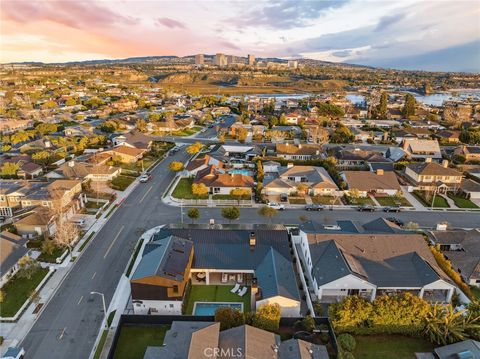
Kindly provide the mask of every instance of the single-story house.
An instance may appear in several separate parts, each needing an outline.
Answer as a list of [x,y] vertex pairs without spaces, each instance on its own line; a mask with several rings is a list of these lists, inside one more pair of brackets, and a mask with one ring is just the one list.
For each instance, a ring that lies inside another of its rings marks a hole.
[[402,147],[405,152],[407,157],[413,159],[422,159],[424,160],[428,158],[433,159],[439,161],[442,159],[442,156],[439,144],[437,140],[419,139],[405,139],[402,144]]
[[238,188],[248,189],[252,189],[254,185],[254,181],[252,177],[238,173],[223,173],[219,172],[217,166],[211,165],[204,169],[199,171],[198,171],[194,179],[194,183],[199,184],[204,184],[208,188],[210,194],[230,194],[231,190]]
[[382,169],[377,169],[377,172],[365,171],[345,171],[341,173],[341,177],[343,178],[347,185],[348,190],[345,192],[348,194],[350,190],[355,189],[359,191],[361,197],[366,197],[369,193],[374,194],[385,194],[391,196],[396,195],[401,189],[401,188],[396,175],[393,171],[388,171],[386,172]]
[[469,199],[480,199],[480,183],[472,180],[470,179],[465,179],[461,182],[460,187],[460,189],[463,194]]
[[143,158],[143,156],[146,151],[145,149],[141,149],[125,145],[121,145],[117,147],[114,147],[111,151],[113,157],[117,157],[121,159],[121,162],[128,163],[135,163],[139,160]]
[[455,154],[464,156],[466,161],[468,162],[473,161],[480,161],[480,146],[472,146],[464,145],[455,149],[454,152]]
[[32,162],[25,162],[27,163],[23,163],[17,173],[17,176],[26,179],[32,179],[38,177],[43,173],[43,169],[42,166]]
[[18,234],[25,238],[34,238],[42,236],[50,236],[54,234],[56,228],[54,220],[54,216],[51,211],[42,207],[37,208],[31,213],[26,216],[15,222],[14,221],[14,226]]
[[287,143],[285,144],[276,144],[276,153],[277,157],[289,160],[309,160],[313,158],[320,158],[321,148],[319,145],[310,145],[302,144],[296,145]]
[[221,161],[207,154],[203,157],[199,158],[198,157],[190,161],[189,162],[185,168],[187,172],[188,170],[189,175],[194,175],[198,173],[199,171],[203,170],[209,166],[214,165],[218,168],[223,168],[225,164]]
[[[449,303],[456,288],[438,266],[434,257],[421,235],[402,230],[382,218],[360,227],[353,225],[353,229],[344,230],[341,226],[324,227],[319,230],[308,222],[300,226],[299,235],[293,238],[298,253],[306,269],[307,274],[315,293],[315,298],[322,302],[339,302],[349,295],[359,295],[368,300],[373,300],[378,296],[404,292],[414,293],[424,300]],[[382,231],[384,226],[395,227],[387,231]]]

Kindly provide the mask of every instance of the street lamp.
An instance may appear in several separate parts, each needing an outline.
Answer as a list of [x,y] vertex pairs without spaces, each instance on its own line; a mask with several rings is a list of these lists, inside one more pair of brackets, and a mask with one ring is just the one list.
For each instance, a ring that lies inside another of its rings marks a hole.
[[100,295],[102,299],[103,309],[104,313],[104,317],[103,322],[104,320],[104,325],[107,324],[106,317],[107,319],[107,313],[105,301],[105,297],[103,293],[98,292],[94,291],[90,292],[91,295]]

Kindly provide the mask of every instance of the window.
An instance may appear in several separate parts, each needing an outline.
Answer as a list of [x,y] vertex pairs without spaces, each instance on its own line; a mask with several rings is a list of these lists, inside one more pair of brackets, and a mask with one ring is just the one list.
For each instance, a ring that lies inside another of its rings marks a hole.
[[169,304],[169,305],[170,308],[174,308],[174,305],[173,304]]
[[173,285],[173,290],[176,294],[178,291],[178,285]]

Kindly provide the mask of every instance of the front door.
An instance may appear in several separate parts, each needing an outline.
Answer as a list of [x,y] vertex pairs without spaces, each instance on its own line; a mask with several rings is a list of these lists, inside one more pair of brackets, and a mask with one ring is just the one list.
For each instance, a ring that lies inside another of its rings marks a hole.
[[358,295],[360,291],[357,289],[349,289],[348,291],[348,295]]

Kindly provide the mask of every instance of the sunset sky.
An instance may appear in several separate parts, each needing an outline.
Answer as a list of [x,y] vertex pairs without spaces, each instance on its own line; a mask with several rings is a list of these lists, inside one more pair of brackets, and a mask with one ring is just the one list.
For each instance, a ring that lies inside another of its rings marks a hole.
[[244,56],[250,52],[259,57],[273,56],[285,58],[307,57],[321,60],[390,67],[435,70],[455,70],[480,71],[480,1],[376,1],[352,0],[330,1],[157,1],[128,0],[118,1],[47,1],[1,0],[1,23],[0,62],[37,61],[52,62],[162,55],[189,55],[197,53],[213,54],[219,52]]

